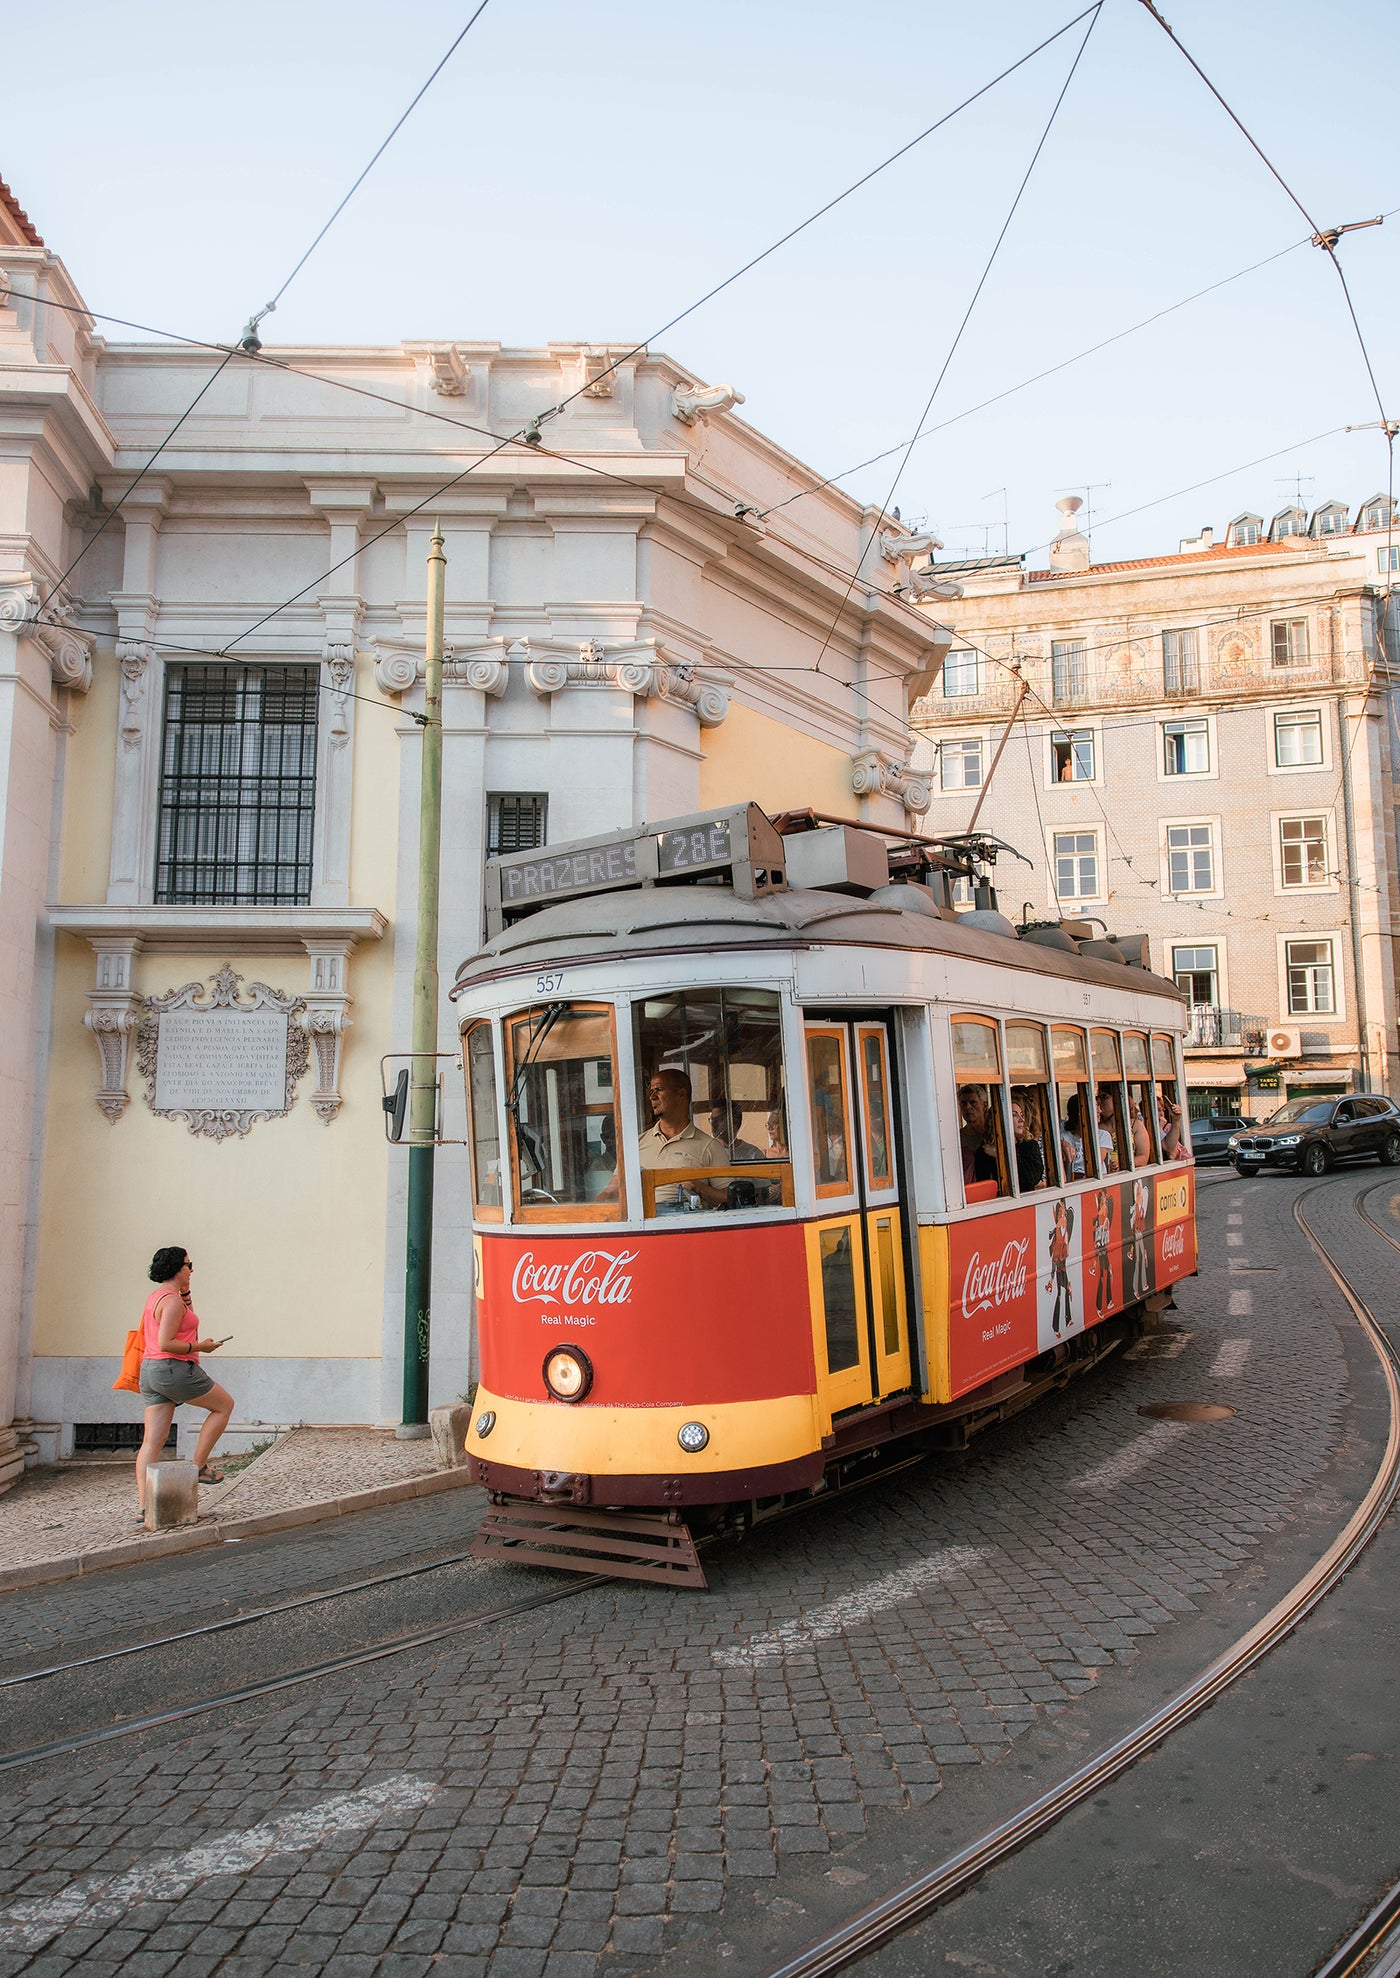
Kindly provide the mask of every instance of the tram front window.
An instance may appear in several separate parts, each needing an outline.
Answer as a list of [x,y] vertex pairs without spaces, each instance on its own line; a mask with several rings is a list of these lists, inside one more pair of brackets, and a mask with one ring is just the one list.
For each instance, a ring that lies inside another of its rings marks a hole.
[[646,1215],[665,1216],[718,1209],[729,1212],[776,1207],[792,1200],[791,1167],[788,1161],[780,998],[776,991],[744,988],[701,988],[648,997],[634,1005],[640,1159]]
[[607,1007],[558,1003],[539,1006],[506,1020],[506,1100],[510,1126],[511,1168],[516,1218],[523,1221],[617,1219],[622,1211],[616,1158],[617,1136],[615,1054],[611,1009]]

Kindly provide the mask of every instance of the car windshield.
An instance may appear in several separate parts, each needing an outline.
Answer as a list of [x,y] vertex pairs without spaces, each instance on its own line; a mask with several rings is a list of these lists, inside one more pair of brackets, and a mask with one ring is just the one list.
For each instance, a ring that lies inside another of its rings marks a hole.
[[1333,1102],[1329,1100],[1324,1102],[1314,1100],[1297,1099],[1289,1101],[1266,1121],[1269,1126],[1305,1123],[1326,1123],[1331,1117]]

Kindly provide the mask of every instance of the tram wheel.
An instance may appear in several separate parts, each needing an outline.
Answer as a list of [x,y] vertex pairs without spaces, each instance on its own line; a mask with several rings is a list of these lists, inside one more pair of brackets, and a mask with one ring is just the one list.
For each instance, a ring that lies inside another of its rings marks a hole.
[[1302,1167],[1305,1173],[1315,1178],[1325,1175],[1332,1165],[1330,1154],[1322,1143],[1315,1142],[1305,1149],[1302,1159]]

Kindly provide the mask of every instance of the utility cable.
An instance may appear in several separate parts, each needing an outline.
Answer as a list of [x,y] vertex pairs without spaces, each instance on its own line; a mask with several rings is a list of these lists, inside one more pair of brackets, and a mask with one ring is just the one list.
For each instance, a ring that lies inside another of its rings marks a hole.
[[919,430],[925,422],[962,339],[1048,139],[1100,15],[1103,0],[1098,0],[1089,12],[1088,25],[988,257],[916,425],[915,432],[906,445],[889,491],[857,559],[857,563],[812,669],[817,674],[860,575],[862,565],[891,506],[911,454]]

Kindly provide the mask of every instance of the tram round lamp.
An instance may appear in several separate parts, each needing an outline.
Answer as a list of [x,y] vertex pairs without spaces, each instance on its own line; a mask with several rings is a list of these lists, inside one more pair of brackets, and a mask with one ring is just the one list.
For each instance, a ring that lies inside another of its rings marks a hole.
[[699,1421],[691,1421],[683,1424],[678,1431],[678,1443],[688,1453],[698,1453],[706,1448],[710,1439],[708,1429]]
[[554,1348],[546,1357],[543,1366],[543,1377],[548,1391],[559,1400],[572,1403],[584,1398],[592,1386],[593,1370],[589,1358],[581,1349],[571,1346]]
[[477,1417],[475,1428],[477,1435],[482,1438],[488,1437],[496,1423],[496,1415],[494,1410],[486,1410]]

